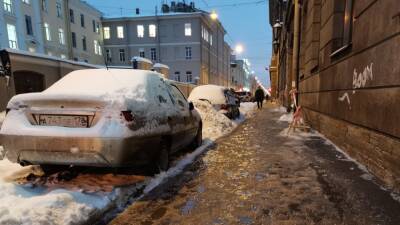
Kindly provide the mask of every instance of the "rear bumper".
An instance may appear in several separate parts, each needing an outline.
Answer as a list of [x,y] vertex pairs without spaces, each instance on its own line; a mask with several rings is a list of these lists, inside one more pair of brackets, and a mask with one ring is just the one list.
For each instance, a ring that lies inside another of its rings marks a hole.
[[0,138],[0,145],[3,145],[6,152],[6,155],[9,160],[16,163],[37,164],[71,165],[82,166],[115,167],[121,167],[147,164],[152,160],[159,149],[159,144],[162,137],[148,137],[108,138],[72,137],[49,137],[6,135]]

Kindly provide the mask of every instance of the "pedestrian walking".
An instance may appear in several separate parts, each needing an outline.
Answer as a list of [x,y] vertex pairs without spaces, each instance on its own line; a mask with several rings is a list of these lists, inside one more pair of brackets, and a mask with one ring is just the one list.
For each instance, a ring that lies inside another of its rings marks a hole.
[[257,105],[258,109],[262,109],[264,99],[265,95],[264,91],[260,88],[262,87],[260,85],[255,92],[255,100],[257,101]]

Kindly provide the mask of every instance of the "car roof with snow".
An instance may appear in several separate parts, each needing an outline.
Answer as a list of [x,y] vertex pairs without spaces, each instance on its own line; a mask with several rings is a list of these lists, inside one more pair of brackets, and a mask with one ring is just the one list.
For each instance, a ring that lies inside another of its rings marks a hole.
[[209,101],[213,104],[225,104],[226,102],[225,94],[224,93],[228,88],[222,86],[214,85],[204,85],[194,88],[190,94],[189,99],[190,101],[201,100],[205,99]]
[[71,99],[102,100],[106,99],[111,100],[118,98],[120,99],[124,96],[143,93],[140,97],[146,97],[146,90],[150,88],[154,89],[151,84],[157,85],[157,83],[163,79],[160,74],[152,71],[127,69],[86,69],[84,70],[77,70],[68,74],[44,91],[39,93],[33,93],[21,94],[13,97],[10,103],[14,102],[34,99],[37,100],[43,100],[56,98],[59,99]]

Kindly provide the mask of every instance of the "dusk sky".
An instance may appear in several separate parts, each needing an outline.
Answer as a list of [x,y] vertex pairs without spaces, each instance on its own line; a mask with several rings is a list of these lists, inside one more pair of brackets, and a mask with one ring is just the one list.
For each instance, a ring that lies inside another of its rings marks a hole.
[[[238,58],[246,58],[250,60],[252,69],[264,84],[269,87],[269,73],[264,69],[269,65],[271,54],[271,44],[272,40],[270,27],[268,23],[268,13],[267,0],[195,0],[196,7],[208,11],[215,10],[218,14],[221,21],[228,33],[224,39],[233,47],[239,43],[243,45],[245,50]],[[95,6],[104,13],[104,17],[113,16],[128,16],[134,14],[135,8],[139,8],[143,14],[150,14],[155,12],[155,7],[160,8],[162,0],[87,0],[87,2]]]

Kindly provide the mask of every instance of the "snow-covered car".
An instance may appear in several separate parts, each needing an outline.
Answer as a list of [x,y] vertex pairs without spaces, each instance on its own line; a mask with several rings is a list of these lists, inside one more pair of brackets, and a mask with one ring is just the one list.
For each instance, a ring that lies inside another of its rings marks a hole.
[[156,165],[160,169],[164,170],[168,168],[169,155],[189,146],[198,147],[202,141],[202,122],[199,114],[175,85],[163,78],[161,74],[152,71],[123,69],[91,69],[71,72],[46,90],[42,92],[17,95],[12,98],[8,104],[6,117],[0,131],[2,142],[9,160],[24,165],[36,164],[43,165],[66,165],[108,167],[125,167],[148,164]]
[[234,93],[229,88],[221,86],[213,85],[203,85],[197,87],[193,89],[189,96],[189,101],[205,101],[210,103],[218,112],[222,113],[232,120],[240,116],[239,107],[239,102]]
[[252,96],[250,92],[244,91],[239,91],[235,92],[235,94],[240,101],[241,102],[251,102],[252,98]]

